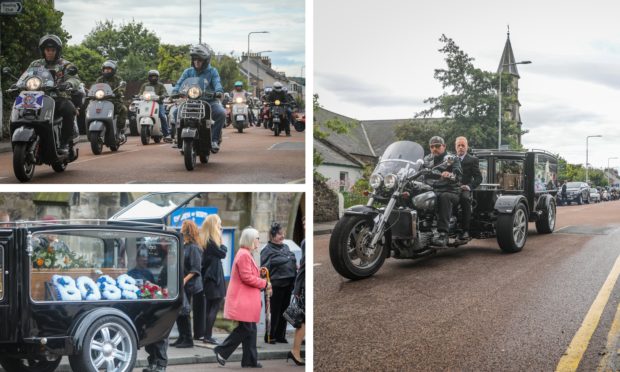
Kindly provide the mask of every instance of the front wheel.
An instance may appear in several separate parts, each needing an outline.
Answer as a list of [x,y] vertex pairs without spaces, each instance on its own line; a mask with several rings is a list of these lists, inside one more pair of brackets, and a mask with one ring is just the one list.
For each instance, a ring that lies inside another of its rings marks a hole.
[[27,182],[31,180],[34,174],[35,169],[35,165],[33,161],[29,157],[28,147],[29,147],[27,143],[19,143],[15,145],[13,152],[13,166],[15,175],[17,179],[21,182]]
[[541,214],[536,222],[536,229],[539,234],[544,234],[553,233],[556,221],[556,205],[555,201],[551,200],[548,210],[544,210],[542,214]]
[[374,248],[369,246],[369,244],[373,238],[372,231],[374,223],[371,217],[354,215],[355,216],[343,216],[336,225],[330,239],[329,249],[331,262],[337,272],[348,279],[355,280],[366,278],[371,276],[378,271],[385,261],[386,255],[386,249],[384,240],[380,240]]
[[91,132],[89,138],[91,146],[91,149],[94,155],[99,155],[102,153],[103,147],[103,143],[100,139],[100,135],[99,132]]
[[141,127],[141,134],[140,132],[141,138],[141,143],[144,145],[149,145],[150,135],[149,127],[145,125],[142,126]]
[[528,229],[528,220],[526,207],[520,202],[515,208],[511,214],[503,214],[499,215],[496,224],[497,240],[501,250],[506,253],[512,253],[521,251],[525,244],[527,239]]
[[0,357],[0,364],[6,371],[25,372],[52,372],[56,370],[61,361],[62,357],[59,356],[56,360],[38,359],[21,359],[13,358],[6,356],[2,356],[4,357]]
[[194,169],[196,164],[196,154],[195,149],[193,145],[194,140],[190,138],[183,139],[183,152],[185,165],[187,170],[190,171]]
[[127,322],[115,316],[104,316],[93,323],[88,329],[85,335],[82,346],[79,354],[69,356],[71,368],[75,371],[98,371],[102,370],[125,372],[132,370],[136,361],[137,351],[137,342],[133,331]]
[[237,123],[237,129],[238,133],[243,133],[244,126],[243,123]]
[[273,123],[274,134],[275,136],[279,136],[281,131],[280,125],[282,124],[278,123]]

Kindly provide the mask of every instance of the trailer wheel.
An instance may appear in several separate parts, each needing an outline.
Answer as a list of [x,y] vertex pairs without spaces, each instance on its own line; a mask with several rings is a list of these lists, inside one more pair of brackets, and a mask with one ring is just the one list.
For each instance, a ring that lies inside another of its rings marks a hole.
[[46,359],[20,359],[3,356],[0,359],[0,364],[6,371],[13,372],[52,372],[57,368],[61,361],[62,357],[60,356],[55,360],[50,361]]

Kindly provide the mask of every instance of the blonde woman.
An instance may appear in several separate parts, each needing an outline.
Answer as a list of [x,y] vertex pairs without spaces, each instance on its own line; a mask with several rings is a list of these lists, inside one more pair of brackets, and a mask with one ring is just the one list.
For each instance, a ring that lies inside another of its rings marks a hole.
[[204,293],[206,300],[205,322],[204,337],[203,342],[209,344],[218,345],[218,341],[212,337],[212,331],[218,311],[226,294],[226,288],[223,267],[221,260],[226,257],[228,249],[222,242],[222,228],[220,216],[214,214],[207,216],[201,228],[202,232],[204,250],[202,257],[202,272]]
[[261,290],[265,289],[271,295],[271,287],[266,280],[261,278],[261,273],[251,254],[259,247],[259,232],[250,227],[243,230],[240,239],[240,248],[235,256],[228,290],[224,308],[224,315],[227,319],[239,321],[238,325],[221,345],[217,346],[213,349],[218,363],[223,366],[228,358],[241,343],[243,347],[241,366],[245,368],[262,368],[262,364],[258,363],[256,346],[257,336],[257,323],[260,319],[261,305]]

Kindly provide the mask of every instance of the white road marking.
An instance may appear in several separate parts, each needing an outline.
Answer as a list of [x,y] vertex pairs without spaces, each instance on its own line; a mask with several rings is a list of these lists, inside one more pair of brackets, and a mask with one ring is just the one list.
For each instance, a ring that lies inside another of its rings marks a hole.
[[323,264],[319,263],[316,263],[312,266],[317,267],[315,266],[320,266]]

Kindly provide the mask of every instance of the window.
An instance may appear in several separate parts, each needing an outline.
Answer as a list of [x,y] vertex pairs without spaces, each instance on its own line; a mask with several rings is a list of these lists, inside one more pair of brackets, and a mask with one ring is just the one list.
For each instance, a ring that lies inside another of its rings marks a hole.
[[176,238],[152,233],[106,230],[64,230],[58,231],[36,232],[32,237],[33,247],[31,277],[31,296],[34,301],[93,301],[159,299],[174,298],[178,295],[178,242]]
[[4,297],[4,275],[5,277],[4,270],[4,246],[0,244],[0,299],[1,301]]
[[519,159],[497,159],[495,168],[497,183],[500,185],[499,188],[507,191],[516,190],[523,191],[523,160]]
[[488,159],[480,159],[479,162],[479,169],[482,176],[482,180],[481,182],[482,184],[486,184],[489,183],[488,180]]
[[551,190],[557,189],[557,164],[555,160],[546,155],[542,154],[536,154],[535,163],[535,173],[534,188],[536,192]]
[[339,188],[340,192],[348,191],[348,172],[342,172],[341,170],[340,175],[340,186]]

